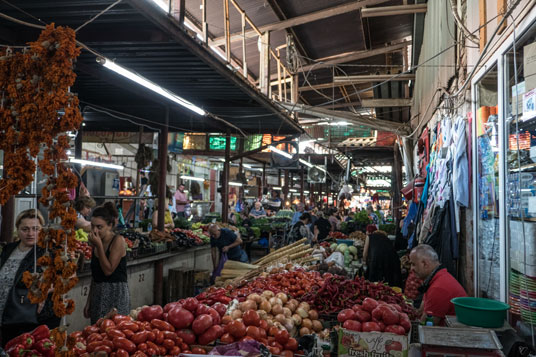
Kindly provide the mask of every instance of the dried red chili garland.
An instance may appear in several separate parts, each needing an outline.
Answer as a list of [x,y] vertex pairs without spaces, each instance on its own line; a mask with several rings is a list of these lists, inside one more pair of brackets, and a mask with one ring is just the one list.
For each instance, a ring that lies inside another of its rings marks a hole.
[[[0,181],[0,204],[4,204],[11,196],[19,192],[32,182],[35,169],[34,158],[39,154],[42,144],[44,148],[44,157],[39,162],[39,168],[47,177],[47,185],[43,188],[40,202],[49,208],[49,221],[58,223],[49,225],[40,232],[38,245],[46,250],[46,254],[37,260],[37,264],[43,269],[42,273],[24,272],[23,281],[29,289],[28,297],[32,303],[44,302],[51,287],[55,314],[60,317],[74,312],[74,301],[63,297],[79,280],[74,276],[77,267],[74,257],[75,235],[74,225],[77,217],[69,199],[67,190],[77,186],[77,177],[61,162],[67,159],[66,150],[69,146],[69,140],[65,132],[78,130],[83,120],[78,107],[78,98],[68,90],[74,83],[76,76],[73,70],[73,63],[80,53],[80,48],[76,47],[75,34],[72,29],[49,24],[42,32],[36,42],[29,43],[29,47],[19,52],[12,52],[9,48],[0,52],[0,150],[4,150],[4,176]],[[55,253],[53,259],[49,252]]]

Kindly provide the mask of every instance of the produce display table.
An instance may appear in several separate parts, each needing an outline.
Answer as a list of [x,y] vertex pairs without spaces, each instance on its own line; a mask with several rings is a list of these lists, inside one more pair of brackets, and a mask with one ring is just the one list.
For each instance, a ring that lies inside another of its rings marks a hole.
[[[131,308],[152,304],[154,299],[155,266],[157,262],[163,261],[163,275],[165,280],[168,275],[168,270],[176,268],[182,268],[196,270],[205,270],[212,271],[212,265],[211,254],[209,245],[194,247],[181,251],[176,251],[149,256],[127,262],[128,283],[130,292],[131,304]],[[90,287],[91,279],[91,272],[78,273],[79,281],[77,284],[67,295],[75,301],[76,307],[72,315],[66,317],[69,332],[81,330],[86,326],[90,325],[90,320],[83,317],[83,313]]]

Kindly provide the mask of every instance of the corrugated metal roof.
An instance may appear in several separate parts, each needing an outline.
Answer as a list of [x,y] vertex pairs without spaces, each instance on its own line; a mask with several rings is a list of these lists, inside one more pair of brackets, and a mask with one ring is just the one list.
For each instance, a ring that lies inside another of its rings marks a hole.
[[[236,76],[221,62],[189,36],[164,14],[153,8],[145,8],[151,2],[131,0],[122,2],[79,31],[78,38],[97,52],[138,73],[210,112],[217,115],[250,133],[276,133],[280,134],[297,133],[299,128],[246,81]],[[76,71],[79,76],[73,89],[82,101],[141,117],[157,123],[164,120],[164,105],[171,105],[170,126],[188,131],[225,131],[227,127],[222,123],[213,119],[200,117],[108,70],[97,64],[95,55],[83,50],[76,66]],[[37,24],[39,19],[46,23],[53,22],[75,28],[87,21],[115,1],[110,0],[60,1],[29,0],[16,5],[24,12],[0,2],[0,11],[16,18]],[[1,19],[1,41],[17,45],[37,39],[39,31]],[[123,130],[138,130],[135,125],[95,112],[88,116],[87,129],[94,130],[117,128]]]

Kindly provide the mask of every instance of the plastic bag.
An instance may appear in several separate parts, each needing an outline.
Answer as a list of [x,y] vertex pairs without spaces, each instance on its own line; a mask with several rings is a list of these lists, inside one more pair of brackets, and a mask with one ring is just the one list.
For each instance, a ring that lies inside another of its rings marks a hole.
[[227,255],[226,253],[222,253],[220,257],[218,266],[214,270],[212,274],[212,281],[215,281],[216,277],[217,277],[221,275],[221,271],[223,270],[225,262],[228,260]]

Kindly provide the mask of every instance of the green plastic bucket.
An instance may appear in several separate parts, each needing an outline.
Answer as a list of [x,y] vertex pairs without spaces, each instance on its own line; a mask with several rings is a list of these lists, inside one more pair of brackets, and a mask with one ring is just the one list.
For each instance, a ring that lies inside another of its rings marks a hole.
[[509,305],[502,302],[484,298],[466,297],[458,297],[451,300],[455,307],[455,310],[458,322],[468,325],[487,328],[499,328],[503,326],[506,315],[506,311],[511,308]]

